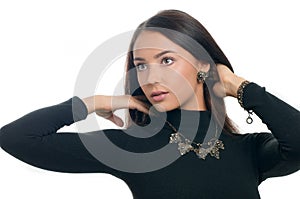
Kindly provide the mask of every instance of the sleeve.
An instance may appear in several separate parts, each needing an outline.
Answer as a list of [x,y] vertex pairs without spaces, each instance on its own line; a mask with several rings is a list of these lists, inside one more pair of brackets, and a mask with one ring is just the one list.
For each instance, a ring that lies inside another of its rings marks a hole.
[[[79,97],[75,96],[68,100],[59,104],[39,109],[27,114],[16,120],[4,126],[0,130],[0,145],[3,150],[22,161],[39,168],[53,171],[75,173],[90,173],[95,172],[108,173],[113,175],[117,175],[117,170],[103,164],[91,155],[82,142],[80,136],[92,138],[94,136],[96,137],[99,132],[80,133],[68,132],[56,133],[59,129],[66,125],[68,126],[76,122],[87,118],[88,112],[84,103]],[[117,137],[117,133],[121,133],[121,130],[113,129],[106,129],[107,134],[114,133],[114,137]]]
[[290,174],[299,170],[300,168],[300,112],[288,104],[266,91],[265,87],[262,87],[255,83],[251,82],[244,89],[243,103],[246,110],[252,110],[267,126],[271,133],[256,133],[254,136],[255,143],[256,159],[259,173],[260,183],[270,177],[282,176]]

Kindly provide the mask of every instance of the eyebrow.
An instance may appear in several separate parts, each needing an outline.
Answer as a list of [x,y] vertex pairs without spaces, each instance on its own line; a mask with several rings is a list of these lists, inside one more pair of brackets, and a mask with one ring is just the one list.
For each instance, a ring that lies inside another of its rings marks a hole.
[[[153,58],[157,59],[158,58],[164,55],[164,54],[171,53],[175,53],[175,52],[170,50],[167,50],[163,51],[153,56]],[[135,56],[134,61],[145,61],[145,59],[140,57],[136,57]]]

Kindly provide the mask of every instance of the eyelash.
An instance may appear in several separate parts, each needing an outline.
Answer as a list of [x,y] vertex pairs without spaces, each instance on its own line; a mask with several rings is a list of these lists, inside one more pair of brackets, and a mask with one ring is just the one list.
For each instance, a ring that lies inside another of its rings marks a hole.
[[[172,63],[176,60],[172,57],[168,56],[164,57],[161,59],[161,64],[166,60],[171,60],[173,61],[169,64],[167,64],[165,65],[169,65],[174,64]],[[143,63],[139,63],[135,65],[137,66],[136,67],[138,71],[142,71],[144,70],[140,70],[139,67],[141,65],[147,65]]]
[[[161,61],[162,63],[164,60],[168,60],[168,59],[172,60],[172,61],[171,65],[174,61],[174,58],[172,57],[170,57],[166,56],[168,57],[163,57]],[[171,64],[166,64],[169,65]]]

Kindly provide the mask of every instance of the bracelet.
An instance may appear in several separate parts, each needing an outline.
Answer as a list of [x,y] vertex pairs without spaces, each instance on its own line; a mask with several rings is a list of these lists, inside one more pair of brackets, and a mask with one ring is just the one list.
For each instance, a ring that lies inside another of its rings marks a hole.
[[250,82],[246,80],[242,82],[237,91],[237,98],[239,103],[241,107],[245,109],[248,113],[248,116],[246,120],[247,123],[250,124],[253,122],[253,119],[251,118],[251,114],[253,114],[253,111],[251,110],[246,110],[243,103],[243,99],[244,89]]
[[246,86],[246,84],[247,86],[250,82],[246,80],[242,82],[239,87],[237,91],[237,98],[239,103],[241,107],[245,109],[244,107],[243,100],[243,90]]

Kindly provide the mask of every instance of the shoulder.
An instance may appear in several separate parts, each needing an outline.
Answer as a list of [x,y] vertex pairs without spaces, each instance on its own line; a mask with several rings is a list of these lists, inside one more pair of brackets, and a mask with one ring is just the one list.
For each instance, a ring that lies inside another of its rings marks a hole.
[[226,134],[226,136],[228,139],[232,139],[234,141],[246,143],[252,144],[258,146],[266,144],[272,142],[277,142],[277,141],[273,134],[269,132],[255,132],[253,133],[233,134],[229,135]]
[[270,138],[270,137],[274,138],[273,134],[270,132],[254,132],[250,133],[231,133],[230,135],[228,134],[223,134],[227,136],[225,137],[232,137],[234,139],[257,139]]

